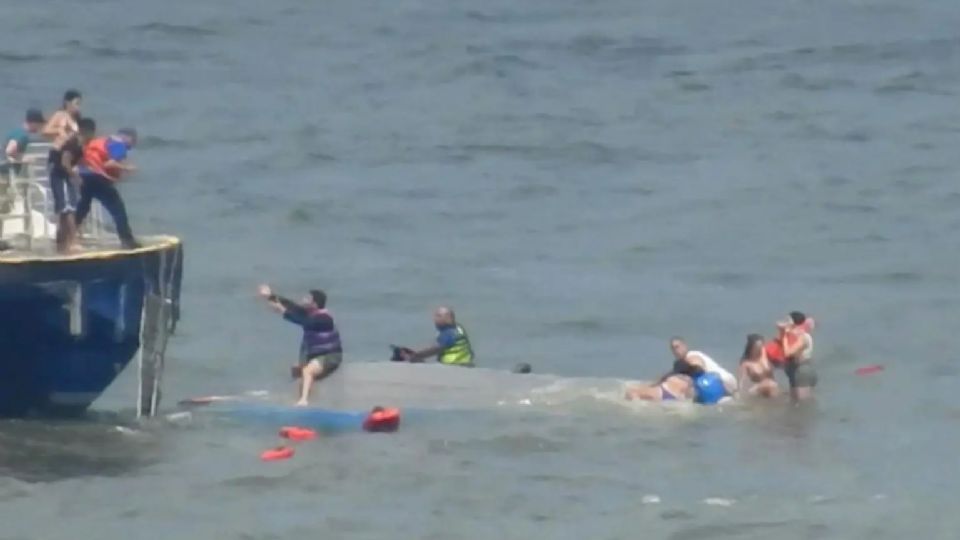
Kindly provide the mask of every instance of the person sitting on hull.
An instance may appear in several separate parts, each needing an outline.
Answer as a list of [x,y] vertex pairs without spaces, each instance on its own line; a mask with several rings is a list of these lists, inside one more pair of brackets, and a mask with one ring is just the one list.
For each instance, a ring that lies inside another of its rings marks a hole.
[[445,305],[436,309],[433,316],[436,329],[439,333],[435,344],[419,350],[415,350],[403,347],[392,346],[394,353],[393,360],[411,362],[411,363],[422,362],[430,357],[436,357],[439,364],[464,367],[474,367],[475,355],[468,334],[462,325],[458,324],[453,310]]
[[299,365],[292,369],[293,377],[301,379],[300,395],[296,405],[306,407],[313,383],[324,379],[337,370],[342,362],[342,345],[340,336],[332,316],[326,308],[326,296],[325,291],[314,289],[298,303],[273,293],[269,285],[261,285],[258,290],[259,295],[266,300],[272,309],[283,316],[287,320],[302,327],[303,333],[301,344]]

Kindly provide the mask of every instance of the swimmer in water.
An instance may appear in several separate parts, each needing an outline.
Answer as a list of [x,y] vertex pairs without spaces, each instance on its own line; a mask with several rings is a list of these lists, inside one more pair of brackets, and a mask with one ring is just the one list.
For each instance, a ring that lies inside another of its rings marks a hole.
[[625,391],[625,399],[630,400],[659,401],[693,401],[695,394],[694,381],[690,376],[676,373],[670,373],[655,384],[633,386]]
[[779,387],[773,375],[773,368],[766,354],[763,335],[755,334],[747,335],[747,341],[739,369],[739,386],[741,391],[745,391],[747,395],[769,398],[774,397],[779,394]]
[[690,401],[704,405],[718,404],[730,399],[720,375],[715,372],[707,372],[700,366],[683,359],[679,359],[674,362],[673,371],[665,376],[657,384],[636,387],[629,389],[624,397],[628,400],[637,399],[653,401]]

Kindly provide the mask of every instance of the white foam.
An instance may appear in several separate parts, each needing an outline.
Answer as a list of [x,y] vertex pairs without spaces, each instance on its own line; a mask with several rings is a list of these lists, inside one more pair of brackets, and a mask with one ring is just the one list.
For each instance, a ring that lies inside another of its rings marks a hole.
[[729,507],[733,506],[737,502],[732,499],[714,497],[703,499],[704,503],[708,505],[713,506]]

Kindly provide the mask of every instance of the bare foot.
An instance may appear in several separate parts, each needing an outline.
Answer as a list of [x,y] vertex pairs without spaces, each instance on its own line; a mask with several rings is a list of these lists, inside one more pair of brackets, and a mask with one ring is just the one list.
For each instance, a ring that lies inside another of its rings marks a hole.
[[306,400],[300,399],[302,400],[298,400],[295,405],[298,407],[304,407],[308,406],[308,402]]

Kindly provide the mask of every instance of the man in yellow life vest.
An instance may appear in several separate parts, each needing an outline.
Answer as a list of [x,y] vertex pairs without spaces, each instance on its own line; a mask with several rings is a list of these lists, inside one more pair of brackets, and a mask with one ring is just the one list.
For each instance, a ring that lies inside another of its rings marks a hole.
[[439,333],[435,344],[417,351],[399,347],[394,347],[394,354],[396,360],[414,363],[422,361],[432,356],[436,356],[439,363],[446,365],[465,367],[474,367],[474,353],[468,335],[463,327],[456,322],[455,314],[451,308],[441,306],[435,310],[433,318],[436,327]]

